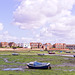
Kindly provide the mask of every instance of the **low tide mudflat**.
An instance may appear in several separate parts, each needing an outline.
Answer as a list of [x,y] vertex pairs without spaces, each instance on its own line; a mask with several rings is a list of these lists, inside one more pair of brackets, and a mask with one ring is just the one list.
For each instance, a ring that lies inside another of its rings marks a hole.
[[[41,53],[49,53],[46,51],[42,51],[44,52],[38,51],[17,51],[19,52],[11,51],[7,51],[3,52],[0,52],[0,75],[75,75],[75,58],[73,57],[61,56],[53,55],[49,55],[39,56],[36,54]],[[26,65],[26,63],[31,62],[32,61],[44,62],[51,63],[51,67],[53,68],[49,69],[44,69],[46,70],[42,69],[28,69]],[[4,69],[8,69],[9,68],[13,68],[11,69],[15,68],[19,68],[22,70],[10,70],[4,71]],[[12,53],[19,53],[19,55],[17,56],[13,56]]]

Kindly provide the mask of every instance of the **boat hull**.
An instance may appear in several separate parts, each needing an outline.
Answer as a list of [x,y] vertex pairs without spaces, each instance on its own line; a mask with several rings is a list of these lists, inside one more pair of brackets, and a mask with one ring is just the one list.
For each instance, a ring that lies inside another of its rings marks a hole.
[[17,53],[12,53],[12,55],[16,56],[20,55]]
[[56,54],[54,53],[48,53],[51,54]]
[[44,54],[37,54],[41,56],[46,55]]
[[74,56],[75,58],[75,55],[73,55]]
[[34,66],[26,65],[31,69],[51,69],[50,65],[44,66],[38,67],[40,66]]

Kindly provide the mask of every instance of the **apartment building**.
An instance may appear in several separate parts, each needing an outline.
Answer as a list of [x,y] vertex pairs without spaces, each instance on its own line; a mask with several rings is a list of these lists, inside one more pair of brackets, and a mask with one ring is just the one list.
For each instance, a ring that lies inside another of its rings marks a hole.
[[66,44],[64,43],[56,43],[52,46],[55,48],[61,49],[65,49],[66,48]]
[[52,47],[51,43],[45,43],[44,45],[43,43],[43,48],[44,50],[48,50],[52,48]]
[[71,50],[75,50],[75,44],[68,44],[67,43],[66,48]]
[[8,42],[0,42],[0,47],[9,47]]
[[19,44],[18,42],[17,47],[22,47],[20,42]]
[[9,45],[9,47],[17,47],[17,44],[13,42],[10,42]]
[[42,43],[35,42],[31,42],[30,44],[31,48],[42,48]]
[[21,47],[26,48],[31,48],[30,43],[21,43]]

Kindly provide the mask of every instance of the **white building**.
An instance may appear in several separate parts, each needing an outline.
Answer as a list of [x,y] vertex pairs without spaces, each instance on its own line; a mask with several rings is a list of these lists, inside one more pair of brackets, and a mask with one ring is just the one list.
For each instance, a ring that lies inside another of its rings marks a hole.
[[31,48],[30,43],[23,43],[20,45],[24,48]]

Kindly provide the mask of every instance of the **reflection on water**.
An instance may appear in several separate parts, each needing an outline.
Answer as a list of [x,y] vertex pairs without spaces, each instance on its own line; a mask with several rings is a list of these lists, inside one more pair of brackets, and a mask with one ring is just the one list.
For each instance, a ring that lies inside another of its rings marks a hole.
[[24,69],[22,68],[5,68],[7,69],[3,69],[3,71],[7,71],[11,70],[11,71],[15,70],[22,71]]

